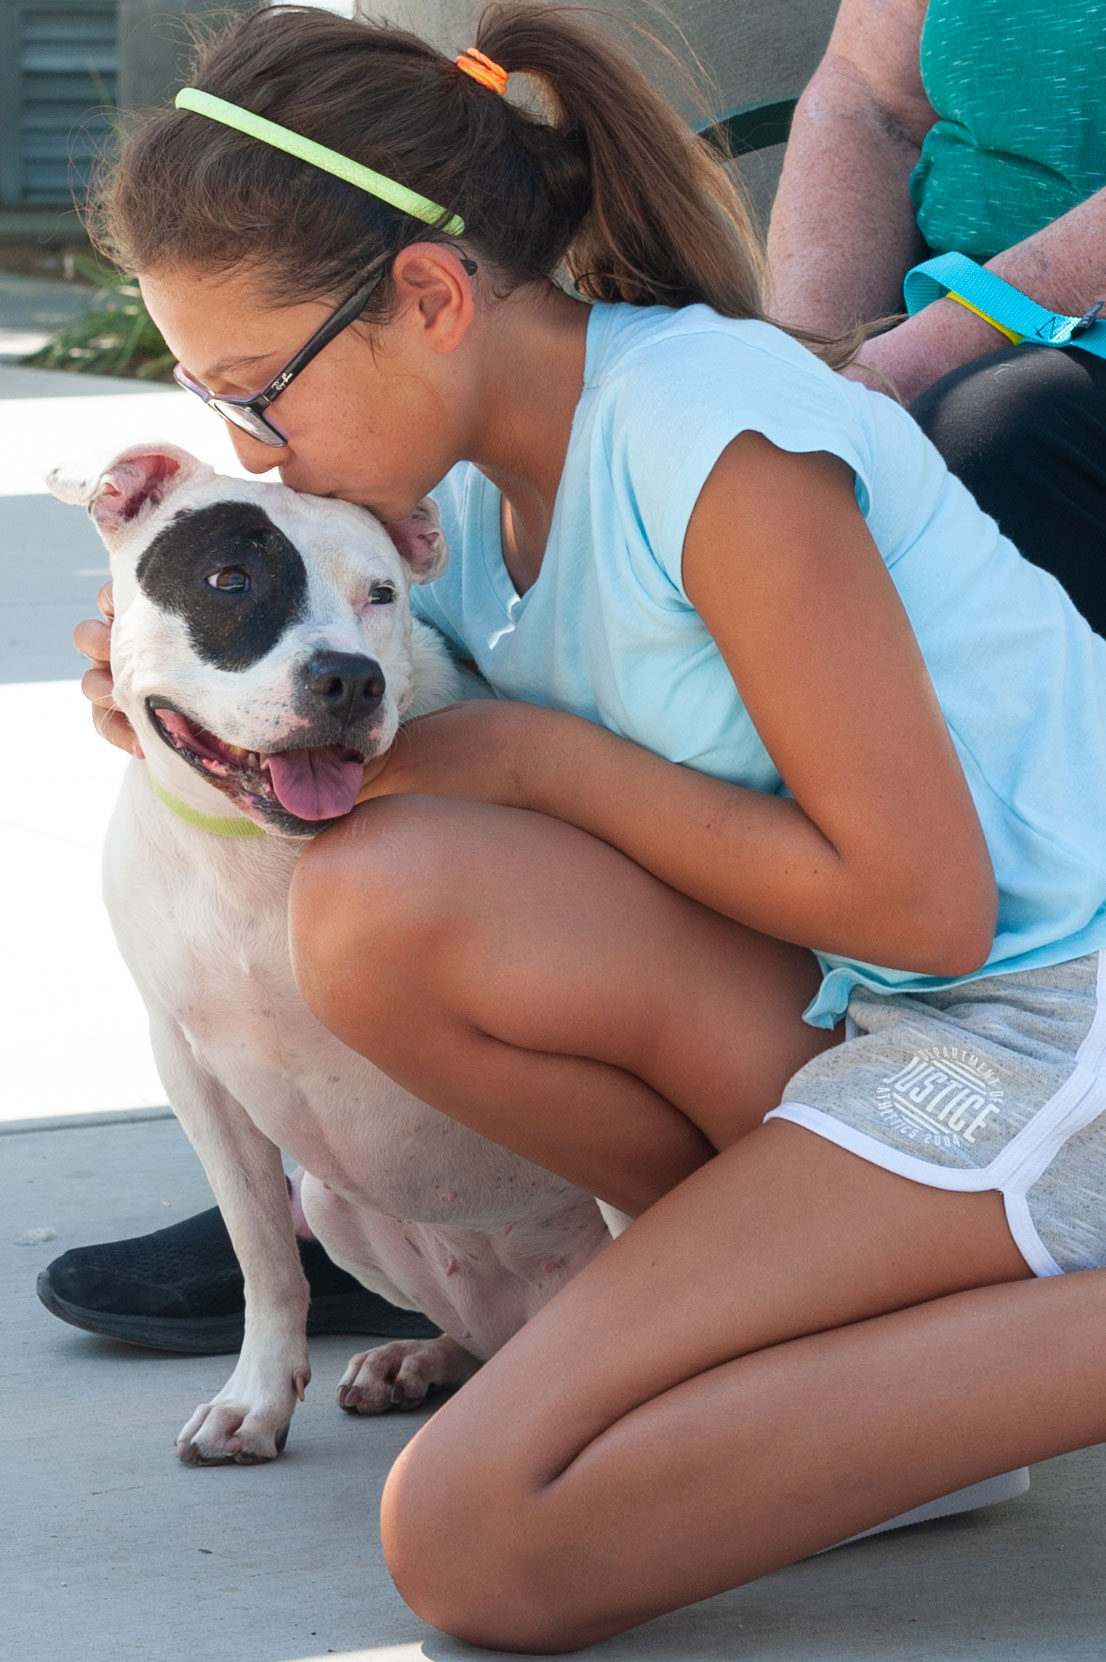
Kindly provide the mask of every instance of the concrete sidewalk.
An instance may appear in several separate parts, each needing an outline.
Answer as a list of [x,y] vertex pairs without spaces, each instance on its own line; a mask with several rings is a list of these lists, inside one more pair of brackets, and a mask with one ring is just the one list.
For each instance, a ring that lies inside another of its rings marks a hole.
[[[64,456],[162,433],[232,470],[231,450],[218,422],[177,392],[0,367],[0,703],[9,767],[0,809],[0,855],[5,860],[3,996],[0,1000],[0,1165],[7,1201],[0,1238],[0,1368],[5,1380],[0,1525],[8,1592],[1,1652],[12,1661],[291,1662],[326,1655],[404,1662],[492,1657],[432,1634],[404,1608],[383,1570],[375,1518],[386,1469],[421,1416],[352,1420],[334,1406],[333,1387],[357,1341],[335,1337],[313,1344],[314,1381],[283,1458],[268,1468],[186,1470],[174,1460],[170,1441],[191,1408],[225,1381],[232,1359],[163,1357],[80,1334],[47,1314],[33,1294],[36,1272],[67,1247],[158,1229],[210,1204],[208,1187],[185,1138],[167,1112],[149,1054],[142,1009],[117,957],[99,902],[96,855],[124,759],[93,736],[78,683],[82,665],[68,642],[73,622],[92,614],[105,556],[84,515],[46,496],[41,475]],[[1067,1662],[1106,1657],[1105,1446],[1038,1467],[1030,1494],[1009,1504],[843,1548],[582,1654],[617,1662],[829,1662],[844,1657],[865,1662]],[[933,1404],[933,1437],[956,1427],[956,1402]]]
[[[189,448],[226,472],[240,472],[221,423],[175,388],[0,365],[0,723],[8,759],[8,784],[0,796],[0,858],[11,877],[4,893],[7,952],[1,966],[0,1043],[6,1064],[0,1090],[0,1121],[148,1106],[165,1101],[145,1039],[146,1015],[116,952],[99,897],[99,850],[126,759],[96,737],[78,681],[86,665],[72,646],[72,629],[80,619],[96,615],[96,594],[108,575],[106,553],[84,510],[56,501],[43,480],[48,470],[71,458],[90,455],[104,461],[128,443],[160,436]],[[0,285],[0,334],[6,313]]]
[[[67,1247],[162,1227],[210,1203],[201,1170],[175,1121],[41,1130],[0,1136],[7,1207],[0,1249],[0,1304],[5,1412],[1,1428],[0,1524],[6,1585],[4,1655],[11,1662],[123,1662],[279,1662],[352,1653],[375,1662],[449,1662],[494,1657],[431,1633],[408,1612],[390,1585],[381,1557],[375,1516],[384,1477],[397,1452],[423,1415],[352,1419],[334,1406],[334,1386],[357,1340],[332,1338],[312,1343],[314,1378],[282,1458],[262,1468],[185,1469],[174,1458],[170,1441],[191,1409],[225,1381],[231,1358],[161,1356],[78,1333],[46,1314],[32,1291],[37,1270]],[[825,1662],[1077,1662],[1106,1655],[1103,1507],[1106,1450],[1097,1449],[1037,1467],[1029,1494],[1014,1502],[843,1548],[579,1654],[599,1662]],[[934,1403],[934,1437],[955,1425],[956,1403]],[[43,1246],[16,1244],[15,1236],[47,1226],[58,1238]]]
[[76,317],[84,308],[93,291],[84,285],[0,272],[0,362],[15,362],[21,357],[38,351],[56,330]]

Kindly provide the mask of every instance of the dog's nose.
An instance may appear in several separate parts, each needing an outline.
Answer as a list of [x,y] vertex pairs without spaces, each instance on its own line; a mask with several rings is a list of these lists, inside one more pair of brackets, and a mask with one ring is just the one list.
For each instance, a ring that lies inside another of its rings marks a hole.
[[384,673],[376,661],[364,655],[321,651],[310,658],[304,668],[304,682],[308,695],[315,706],[343,724],[371,714],[379,707],[384,695],[386,684]]

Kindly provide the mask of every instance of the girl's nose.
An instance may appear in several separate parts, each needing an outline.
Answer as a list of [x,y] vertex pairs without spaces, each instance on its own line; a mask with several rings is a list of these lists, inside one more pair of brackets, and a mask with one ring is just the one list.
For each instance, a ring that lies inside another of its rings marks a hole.
[[263,474],[276,468],[287,457],[287,448],[278,449],[262,443],[231,423],[226,423],[238,461],[250,474]]

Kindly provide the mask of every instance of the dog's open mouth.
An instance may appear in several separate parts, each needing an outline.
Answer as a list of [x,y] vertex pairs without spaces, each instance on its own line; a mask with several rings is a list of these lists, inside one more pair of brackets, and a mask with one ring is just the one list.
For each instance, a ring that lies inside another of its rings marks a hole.
[[149,699],[146,705],[160,737],[192,766],[245,809],[266,818],[281,811],[309,824],[342,817],[353,807],[363,779],[364,755],[352,747],[336,744],[263,752],[247,750],[227,743],[164,701]]

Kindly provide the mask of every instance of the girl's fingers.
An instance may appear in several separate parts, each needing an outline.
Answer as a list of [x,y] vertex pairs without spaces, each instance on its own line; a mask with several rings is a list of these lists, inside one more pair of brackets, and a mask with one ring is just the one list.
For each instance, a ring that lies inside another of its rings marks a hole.
[[139,758],[143,753],[130,723],[124,714],[115,707],[112,696],[113,682],[110,669],[100,663],[95,665],[84,674],[81,682],[82,692],[92,705],[93,722],[98,733],[114,745]]
[[98,619],[88,619],[81,622],[74,628],[73,641],[76,649],[95,664],[105,666],[109,663],[110,649],[110,626]]
[[94,709],[94,722],[98,732],[112,744],[138,759],[143,759],[144,754],[131,725],[125,716],[118,710],[102,710]]
[[82,675],[81,688],[84,695],[97,709],[97,713],[115,709],[113,695],[113,678],[109,667],[103,663],[97,662]]
[[85,672],[81,684],[84,695],[93,706],[93,719],[97,732],[115,746],[141,759],[143,753],[129,720],[113,703],[113,678],[110,665],[111,624],[114,618],[113,585],[109,582],[102,585],[97,595],[97,604],[105,621],[94,619],[82,620],[74,629],[73,642],[78,651],[91,660],[92,668]]

